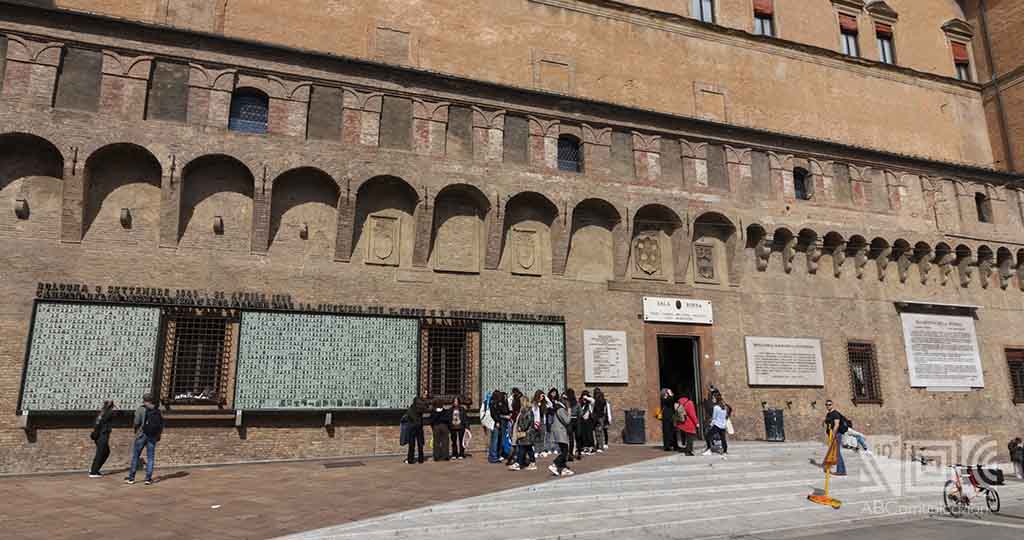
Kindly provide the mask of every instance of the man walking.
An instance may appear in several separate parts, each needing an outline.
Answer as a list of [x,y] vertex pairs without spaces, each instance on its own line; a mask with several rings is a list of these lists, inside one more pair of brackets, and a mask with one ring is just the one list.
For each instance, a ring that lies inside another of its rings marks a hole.
[[139,457],[144,447],[146,450],[146,470],[145,485],[152,485],[152,477],[155,460],[155,447],[161,436],[163,427],[163,419],[157,405],[157,401],[151,393],[146,393],[143,397],[143,406],[136,411],[134,421],[136,436],[133,444],[132,455],[128,475],[125,481],[129,484],[134,484],[135,476],[139,463]]
[[827,400],[825,404],[827,411],[828,411],[824,421],[827,433],[830,437],[829,444],[836,443],[836,458],[837,462],[835,472],[832,476],[846,476],[847,474],[844,461],[842,455],[842,437],[846,432],[849,426],[848,422],[844,416],[835,408],[832,400]]

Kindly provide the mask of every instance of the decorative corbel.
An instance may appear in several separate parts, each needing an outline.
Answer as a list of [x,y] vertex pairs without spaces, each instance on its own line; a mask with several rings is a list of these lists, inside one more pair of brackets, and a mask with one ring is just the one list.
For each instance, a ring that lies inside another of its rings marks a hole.
[[886,271],[890,261],[890,256],[892,252],[892,248],[888,246],[881,249],[875,259],[876,263],[878,277],[879,281],[884,281],[886,276]]
[[965,257],[957,264],[960,280],[960,285],[963,287],[968,287],[970,283],[972,276],[974,270],[972,266],[973,260],[971,257]]
[[796,254],[797,237],[792,237],[784,245],[782,251],[782,260],[785,273],[791,273],[792,269],[792,263]]
[[758,240],[754,247],[755,261],[757,270],[762,272],[767,270],[769,264],[770,256],[772,251],[769,243],[769,239],[765,236]]
[[981,280],[981,284],[983,288],[987,289],[991,281],[992,271],[992,267],[993,265],[991,260],[986,258],[978,261],[979,280]]
[[1012,259],[1006,257],[999,265],[999,273],[1000,287],[1004,290],[1008,288],[1010,280],[1014,276],[1014,271],[1012,267]]
[[819,262],[823,252],[817,243],[813,243],[807,247],[806,258],[807,256],[807,270],[809,274],[816,274],[819,266]]
[[927,284],[928,279],[928,275],[930,271],[932,265],[930,261],[928,255],[921,257],[918,263],[921,284]]
[[863,278],[864,270],[869,260],[868,251],[868,246],[862,246],[857,251],[854,256],[855,267],[856,271],[856,276],[859,280]]
[[953,253],[947,253],[939,262],[941,281],[941,285],[945,286],[948,283],[949,277],[953,270],[956,257]]
[[897,267],[899,278],[901,283],[906,283],[907,277],[908,279],[909,269],[912,264],[911,258],[912,252],[910,249],[905,249],[899,256],[897,259]]
[[833,271],[834,277],[840,277],[841,275],[842,266],[846,259],[847,242],[841,242],[833,248],[832,253]]

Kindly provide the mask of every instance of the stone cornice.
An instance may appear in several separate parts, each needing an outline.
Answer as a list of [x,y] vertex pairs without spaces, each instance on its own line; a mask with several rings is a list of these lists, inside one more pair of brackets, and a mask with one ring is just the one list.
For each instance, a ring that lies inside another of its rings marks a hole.
[[[102,48],[130,55],[154,55],[222,68],[242,68],[288,80],[377,91],[492,108],[542,117],[643,131],[651,134],[695,139],[821,159],[839,160],[862,166],[879,167],[925,175],[995,182],[1024,182],[1024,177],[964,163],[945,162],[922,156],[903,154],[789,133],[771,131],[751,126],[734,125],[620,104],[504,84],[470,79],[452,74],[264,43],[65,10],[22,6],[6,10],[0,21],[0,31],[48,41],[58,40],[91,48]],[[90,33],[97,36],[97,42],[83,42],[72,34]],[[124,46],[126,42],[136,44],[134,50]],[[267,68],[266,63],[280,67]],[[0,0],[0,4],[16,5]]]

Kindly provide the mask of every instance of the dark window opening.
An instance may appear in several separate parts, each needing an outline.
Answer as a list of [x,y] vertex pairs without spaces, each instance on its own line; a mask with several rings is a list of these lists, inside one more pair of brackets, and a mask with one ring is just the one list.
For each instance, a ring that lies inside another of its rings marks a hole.
[[794,189],[795,197],[800,200],[810,200],[812,197],[812,187],[810,184],[811,177],[808,171],[799,167],[794,169],[793,173]]
[[1006,354],[1009,370],[1010,384],[1013,394],[1013,402],[1016,404],[1024,403],[1024,349],[1007,349]]
[[269,97],[259,90],[248,88],[242,88],[235,91],[231,100],[228,129],[248,133],[264,134],[268,131]]
[[450,320],[432,320],[424,324],[422,332],[423,342],[423,358],[425,362],[424,379],[425,390],[429,399],[439,399],[449,402],[459,396],[465,403],[470,397],[470,369],[475,357],[473,350],[479,329],[478,324],[472,321]]
[[771,37],[775,35],[773,23],[773,18],[771,15],[755,14],[754,24],[754,32],[756,35],[767,36]]
[[703,22],[714,23],[715,21],[714,4],[714,0],[692,0],[692,14],[695,19]]
[[169,403],[185,404],[226,405],[229,379],[233,325],[231,319],[219,313],[209,314],[192,312],[168,315],[165,325],[165,353],[164,377],[162,398]]
[[576,138],[570,135],[561,135],[558,140],[557,157],[559,170],[570,172],[582,172],[583,168],[583,156],[580,141]]
[[968,81],[972,81],[969,52],[966,43],[952,42],[951,47],[956,70],[956,76],[959,80]]
[[972,79],[970,72],[970,66],[968,62],[960,63],[958,62],[956,65],[956,71],[957,79],[965,81],[971,81]]
[[882,63],[891,64],[895,64],[895,53],[893,32],[891,26],[881,23],[876,23],[876,35],[879,51],[879,58]]
[[992,223],[993,221],[991,200],[988,196],[982,193],[975,193],[975,199],[977,218],[980,223]]
[[842,43],[842,54],[853,57],[859,57],[858,34],[855,32],[846,31],[844,30],[841,35]]
[[875,349],[874,344],[865,342],[848,342],[848,356],[853,394],[853,402],[858,403],[878,403],[882,402],[877,368]]

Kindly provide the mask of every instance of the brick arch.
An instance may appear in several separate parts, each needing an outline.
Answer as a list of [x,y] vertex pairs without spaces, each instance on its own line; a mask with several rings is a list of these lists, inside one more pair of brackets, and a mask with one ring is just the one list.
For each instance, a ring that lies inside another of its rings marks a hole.
[[[249,251],[254,233],[254,210],[255,180],[249,167],[235,157],[224,154],[209,154],[194,158],[182,168],[180,201],[181,217],[179,224],[178,239],[179,246],[232,251]],[[214,229],[218,216],[223,224],[223,233],[219,234]]]
[[268,247],[276,251],[285,251],[290,254],[303,253],[333,254],[337,233],[337,208],[340,196],[338,184],[334,178],[319,168],[305,166],[291,169],[277,176],[273,181],[271,192]]
[[157,243],[159,239],[162,167],[158,159],[145,147],[132,143],[121,142],[109,144],[95,150],[86,160],[84,168],[83,197],[83,241],[102,238],[113,241]]
[[42,176],[63,179],[64,157],[58,148],[50,141],[37,135],[21,132],[11,132],[0,135],[0,191],[13,181],[30,176]]
[[[380,175],[361,182],[356,191],[355,211],[350,256],[362,253],[362,261],[389,266],[399,266],[412,259],[413,243],[416,228],[414,223],[421,198],[412,185],[402,178],[390,175]],[[367,221],[373,221],[376,229],[366,230]]]
[[7,206],[4,212],[0,213],[0,228],[11,230],[21,236],[51,239],[58,239],[61,235],[64,182],[64,159],[61,153],[51,141],[37,135],[20,132],[0,134],[0,200],[7,201],[8,205],[15,204],[20,215],[10,211],[11,206]]
[[492,216],[490,200],[477,186],[464,183],[453,183],[442,188],[434,198],[428,257],[434,270],[473,273],[478,272],[485,258],[486,248],[486,227]]

